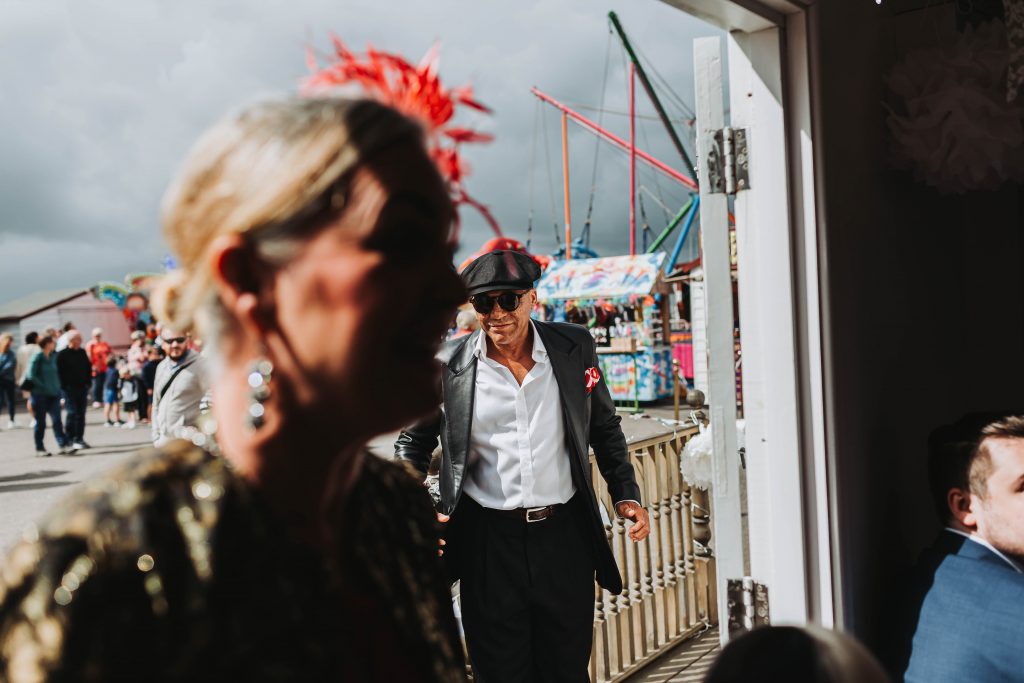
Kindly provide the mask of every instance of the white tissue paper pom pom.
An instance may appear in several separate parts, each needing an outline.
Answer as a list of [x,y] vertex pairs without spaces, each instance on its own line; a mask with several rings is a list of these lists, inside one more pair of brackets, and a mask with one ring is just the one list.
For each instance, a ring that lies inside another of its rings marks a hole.
[[700,425],[700,432],[686,443],[680,462],[681,473],[688,484],[706,491],[710,486],[712,481],[712,462],[713,452],[712,427]]
[[994,21],[965,31],[953,45],[912,50],[891,70],[886,80],[890,103],[887,120],[891,141],[891,159],[895,166],[912,172],[916,180],[946,193],[962,193],[973,190],[995,189],[1007,181],[1024,181],[1024,97],[1007,103],[1008,52],[1005,26],[1000,22]]
[[[686,444],[680,462],[680,470],[688,484],[703,490],[708,490],[711,485],[713,476],[713,443],[712,426],[699,426],[699,434],[690,439]],[[745,420],[736,420],[737,449],[742,453],[745,449]]]

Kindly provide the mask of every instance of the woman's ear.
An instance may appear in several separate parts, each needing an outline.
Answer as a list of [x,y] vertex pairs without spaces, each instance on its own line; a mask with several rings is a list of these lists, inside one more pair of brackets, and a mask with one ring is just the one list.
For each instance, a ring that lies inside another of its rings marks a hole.
[[270,326],[272,316],[267,315],[267,293],[264,281],[267,269],[261,268],[254,254],[239,234],[220,235],[212,241],[209,251],[210,268],[219,298],[224,306],[241,325],[248,334],[262,338]]

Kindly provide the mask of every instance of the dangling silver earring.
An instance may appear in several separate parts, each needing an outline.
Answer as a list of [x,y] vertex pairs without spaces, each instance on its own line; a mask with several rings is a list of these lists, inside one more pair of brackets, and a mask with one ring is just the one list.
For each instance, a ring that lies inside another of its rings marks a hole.
[[250,387],[250,402],[245,419],[246,424],[250,429],[255,431],[265,424],[265,404],[271,395],[270,382],[272,378],[273,368],[271,361],[265,358],[259,358],[253,364],[248,375],[248,383]]

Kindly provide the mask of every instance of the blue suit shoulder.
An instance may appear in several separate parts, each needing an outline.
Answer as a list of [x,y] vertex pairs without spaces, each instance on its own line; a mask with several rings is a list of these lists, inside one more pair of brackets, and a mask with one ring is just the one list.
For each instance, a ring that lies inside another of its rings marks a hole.
[[1024,650],[1018,646],[1024,631],[1024,618],[1020,608],[1024,601],[1024,576],[984,546],[945,531],[938,540],[923,556],[918,568],[917,605],[911,625],[912,643],[909,663],[904,680],[934,682],[967,680],[1024,680]]

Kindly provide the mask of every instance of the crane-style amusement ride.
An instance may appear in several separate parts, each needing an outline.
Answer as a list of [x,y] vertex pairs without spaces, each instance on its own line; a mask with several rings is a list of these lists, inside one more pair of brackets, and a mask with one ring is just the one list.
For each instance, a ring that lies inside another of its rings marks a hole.
[[[535,87],[530,90],[539,102],[554,108],[560,113],[561,126],[562,178],[564,214],[563,231],[556,224],[555,233],[559,248],[552,256],[556,259],[592,258],[598,255],[590,246],[590,235],[596,186],[598,151],[601,142],[629,155],[629,255],[637,255],[638,248],[648,253],[658,252],[679,225],[683,225],[664,265],[666,275],[673,271],[697,217],[700,203],[693,163],[685,145],[635,48],[629,39],[616,13],[608,13],[610,32],[617,36],[628,59],[629,139],[625,140],[603,126]],[[579,234],[573,238],[569,180],[569,144],[568,125],[570,121],[596,136],[593,175],[587,213]],[[642,164],[686,189],[688,198],[667,223],[661,233],[648,243],[650,229],[647,223],[642,196],[637,193],[638,164]],[[636,83],[638,79],[683,164],[680,170],[639,148],[637,144]],[[665,81],[658,78],[692,126],[694,113],[671,89]],[[533,209],[533,184],[531,179],[530,214],[527,227],[527,250],[532,239]],[[609,43],[605,63],[605,72],[599,116],[604,114],[604,97],[608,79]],[[637,223],[637,208],[639,204],[644,227],[638,236]],[[537,120],[544,122],[542,114],[535,119],[534,151],[538,134]],[[548,161],[549,182],[554,183]],[[564,232],[564,244],[561,243],[560,232]],[[639,235],[642,244],[636,244]]]

